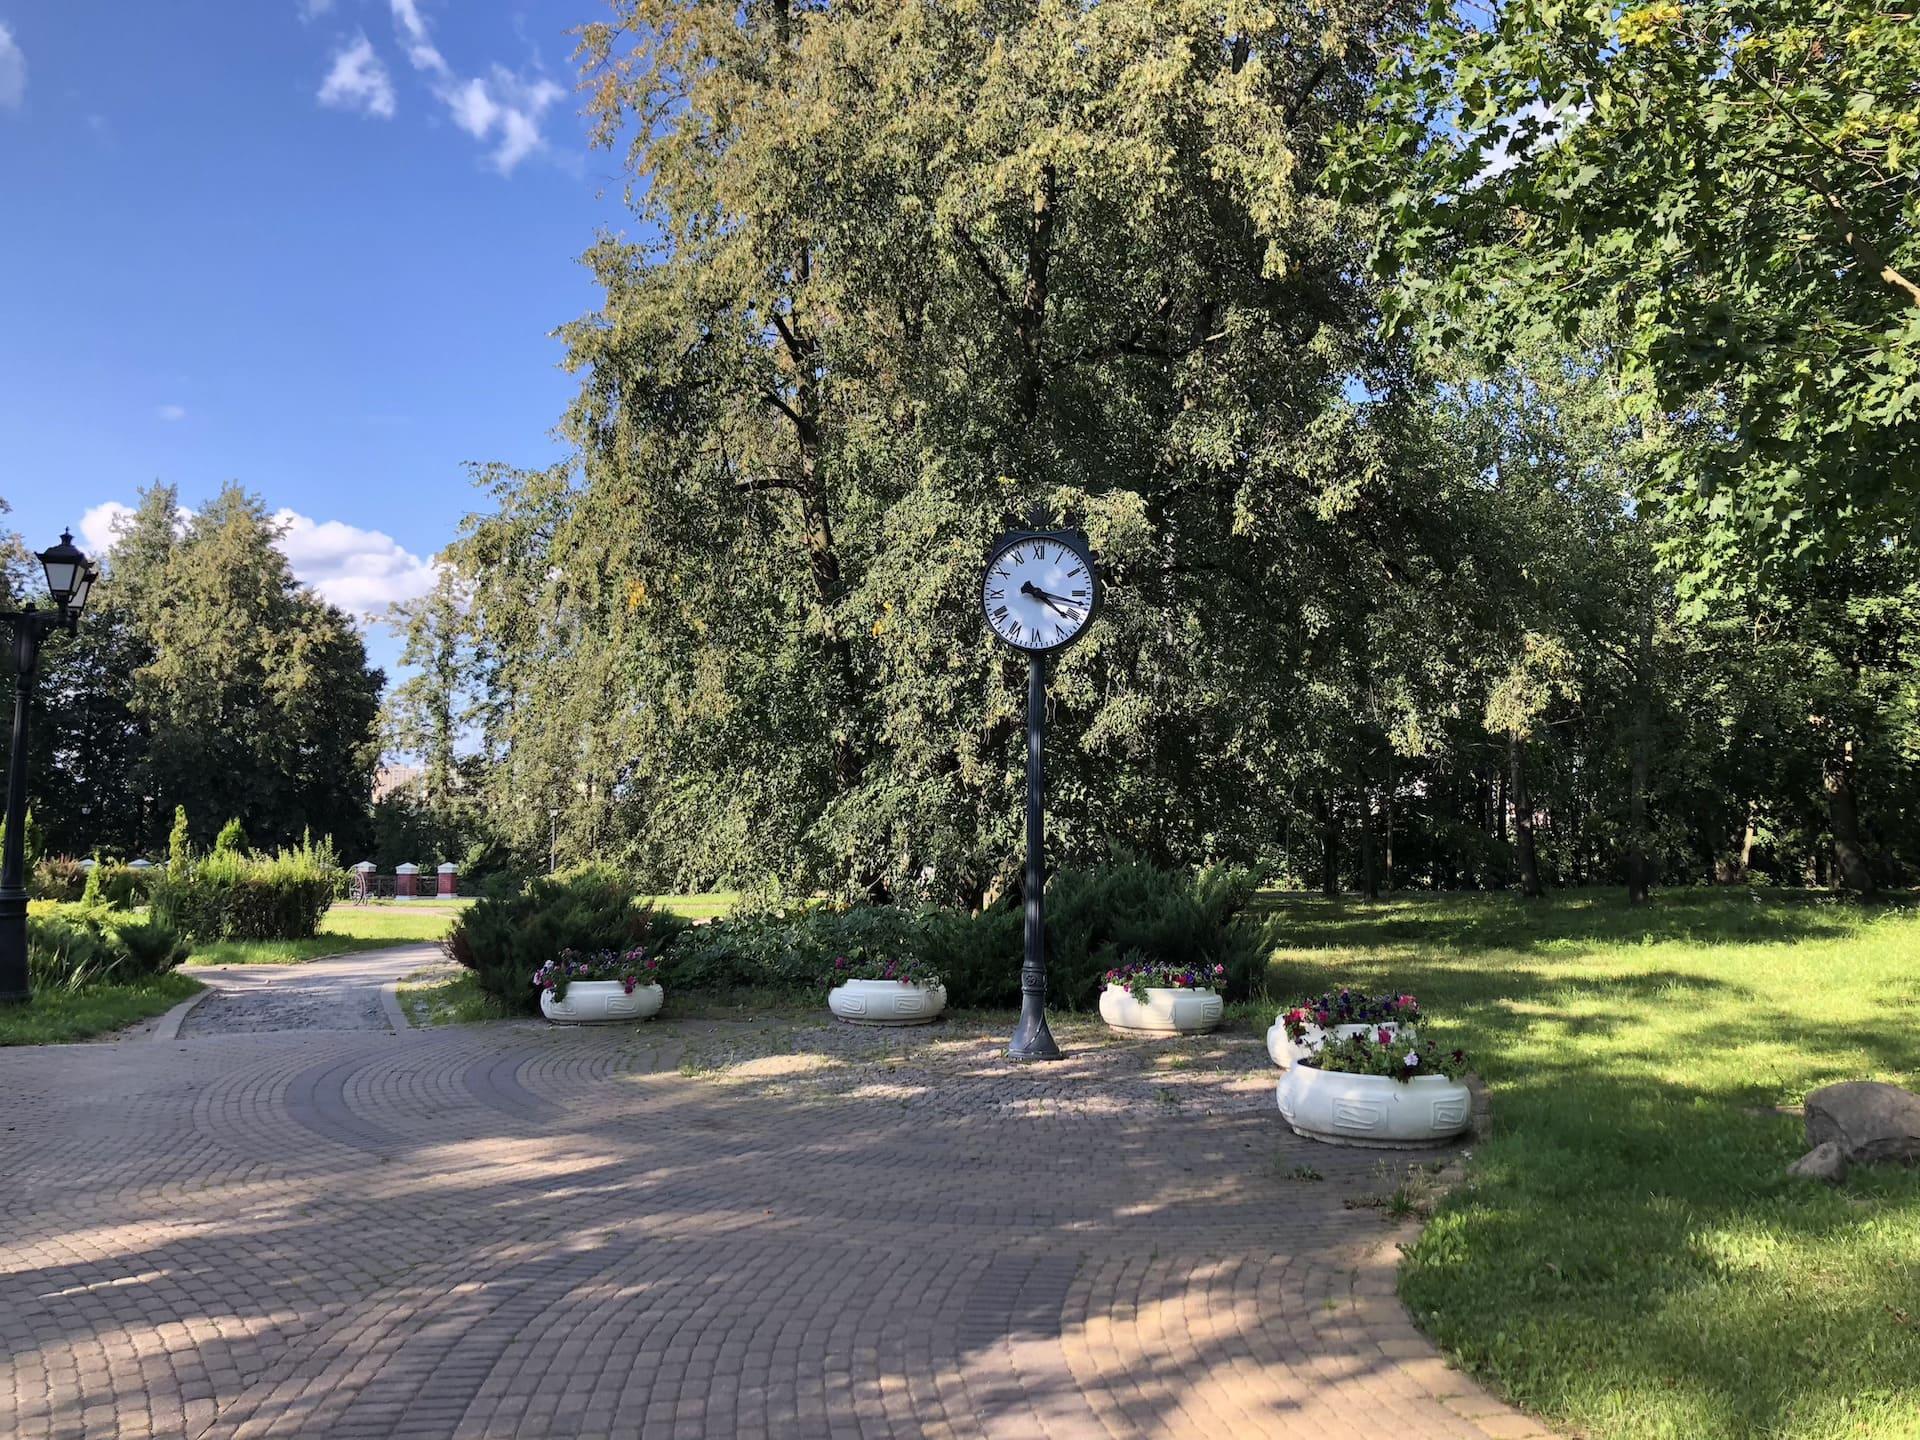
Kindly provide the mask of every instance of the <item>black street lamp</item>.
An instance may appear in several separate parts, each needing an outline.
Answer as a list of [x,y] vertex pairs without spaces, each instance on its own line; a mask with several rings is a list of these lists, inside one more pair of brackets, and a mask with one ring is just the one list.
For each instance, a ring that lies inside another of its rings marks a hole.
[[20,1003],[31,999],[26,938],[27,902],[24,855],[29,716],[41,643],[47,634],[63,628],[73,634],[97,574],[86,557],[72,542],[71,533],[63,532],[60,542],[39,554],[53,608],[43,611],[30,603],[20,612],[0,612],[0,617],[11,624],[10,670],[15,677],[15,700],[5,813],[4,852],[0,856],[0,1003]]

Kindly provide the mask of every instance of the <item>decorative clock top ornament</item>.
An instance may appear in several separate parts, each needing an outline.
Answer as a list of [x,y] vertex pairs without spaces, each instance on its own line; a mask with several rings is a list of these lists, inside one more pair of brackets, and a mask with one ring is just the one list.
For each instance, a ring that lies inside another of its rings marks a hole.
[[1018,532],[1001,537],[990,554],[982,586],[983,609],[991,629],[1000,639],[1019,650],[1036,654],[1060,649],[1084,634],[1099,604],[1099,585],[1086,536],[1077,530]]

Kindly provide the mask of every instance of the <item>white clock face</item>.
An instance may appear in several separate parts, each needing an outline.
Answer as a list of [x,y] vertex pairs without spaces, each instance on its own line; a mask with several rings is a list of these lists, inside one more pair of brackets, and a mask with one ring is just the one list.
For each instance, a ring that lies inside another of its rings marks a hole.
[[1047,650],[1065,644],[1079,634],[1091,617],[1095,585],[1088,563],[1075,549],[1050,536],[1022,538],[997,552],[989,563],[983,584],[984,609],[992,629],[1005,641],[1024,650]]

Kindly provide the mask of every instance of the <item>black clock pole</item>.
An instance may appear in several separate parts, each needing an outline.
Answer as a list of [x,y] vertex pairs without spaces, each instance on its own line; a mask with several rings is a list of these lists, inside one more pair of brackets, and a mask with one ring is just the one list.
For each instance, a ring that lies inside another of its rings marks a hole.
[[1044,854],[1043,745],[1045,709],[1044,661],[1041,654],[1029,653],[1026,822],[1027,850],[1025,870],[1024,957],[1021,973],[1021,1014],[1007,1054],[1013,1059],[1042,1060],[1061,1058],[1061,1053],[1048,1028],[1045,1011],[1046,981],[1044,919]]

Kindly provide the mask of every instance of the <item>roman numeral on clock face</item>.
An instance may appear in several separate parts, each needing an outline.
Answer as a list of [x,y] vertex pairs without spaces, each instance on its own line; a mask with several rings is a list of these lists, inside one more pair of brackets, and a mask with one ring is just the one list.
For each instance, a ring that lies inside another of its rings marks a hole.
[[1003,604],[993,611],[994,618],[999,621],[1005,621],[1008,617],[1010,612],[1007,606]]
[[991,601],[997,601],[1005,599],[1004,588],[992,588],[987,591],[987,599]]

